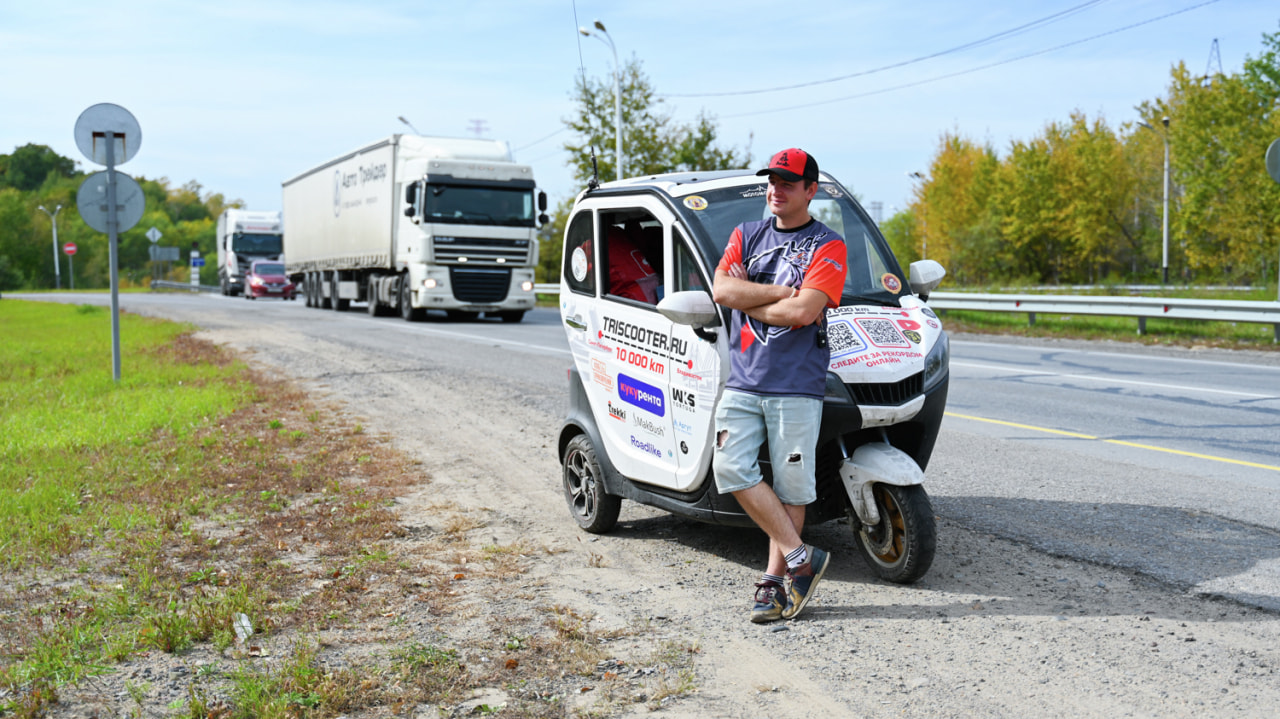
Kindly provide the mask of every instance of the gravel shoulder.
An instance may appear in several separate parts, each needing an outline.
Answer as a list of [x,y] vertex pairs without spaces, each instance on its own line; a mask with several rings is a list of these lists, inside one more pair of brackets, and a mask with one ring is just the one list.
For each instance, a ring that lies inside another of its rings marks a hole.
[[[627,502],[616,531],[600,538],[577,531],[563,504],[553,443],[560,416],[538,397],[517,403],[521,388],[447,373],[383,371],[345,376],[331,366],[337,347],[295,347],[283,353],[293,377],[324,376],[324,390],[417,459],[432,479],[423,492],[403,499],[405,524],[429,520],[425,507],[443,500],[481,512],[495,541],[520,538],[546,549],[522,581],[526,594],[488,597],[494,613],[529,611],[529,604],[557,603],[592,617],[597,629],[647,628],[625,652],[667,642],[693,651],[696,689],[660,707],[665,716],[739,716],[762,711],[772,716],[1187,716],[1198,715],[1271,716],[1280,704],[1280,619],[1274,614],[1186,592],[1127,571],[1065,558],[977,532],[941,513],[937,558],[927,578],[909,588],[883,583],[860,561],[848,529],[836,522],[810,529],[807,540],[829,549],[835,558],[817,599],[799,620],[761,627],[747,622],[748,600],[766,543],[759,531],[702,525]],[[223,337],[214,331],[208,338],[243,346],[288,346],[287,336]],[[974,439],[957,433],[943,433],[937,457]],[[652,705],[620,702],[607,709],[615,715],[648,714]],[[440,412],[429,399],[449,396],[449,412]],[[597,698],[587,691],[576,700],[585,711]],[[370,392],[395,401],[367,402]],[[319,357],[331,363],[322,373]]]

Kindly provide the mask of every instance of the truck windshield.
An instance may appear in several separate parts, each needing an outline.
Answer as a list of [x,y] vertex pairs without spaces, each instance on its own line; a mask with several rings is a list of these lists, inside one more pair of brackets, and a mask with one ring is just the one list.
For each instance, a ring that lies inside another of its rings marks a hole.
[[277,255],[282,253],[282,236],[269,234],[253,234],[237,233],[233,236],[232,245],[232,251],[237,253]]
[[[840,186],[832,183],[821,183],[810,205],[810,214],[841,235],[845,239],[848,263],[842,304],[869,302],[897,306],[897,296],[907,286],[901,270],[886,243],[866,216]],[[682,204],[683,215],[704,231],[715,251],[715,256],[706,259],[713,268],[718,262],[733,230],[738,224],[770,217],[765,201],[766,184],[762,183],[701,192],[696,196],[700,199],[686,198]]]
[[487,224],[530,227],[535,226],[533,190],[529,189],[508,189],[493,187],[433,184],[427,186],[424,201],[424,220],[431,222],[466,224]]

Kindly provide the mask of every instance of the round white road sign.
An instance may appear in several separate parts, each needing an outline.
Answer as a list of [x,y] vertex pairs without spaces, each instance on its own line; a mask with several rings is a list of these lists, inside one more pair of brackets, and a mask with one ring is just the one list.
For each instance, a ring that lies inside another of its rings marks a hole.
[[115,165],[123,164],[136,155],[141,143],[141,133],[140,126],[132,114],[124,108],[110,103],[101,103],[92,106],[83,111],[77,120],[74,130],[74,135],[77,146],[88,159],[100,165],[107,165],[107,152],[106,133],[111,132],[114,136],[114,155],[113,160]]
[[[81,185],[77,194],[77,205],[80,215],[90,227],[100,232],[108,232],[107,172],[101,171],[89,176]],[[145,210],[145,197],[138,183],[129,176],[120,172],[115,172],[117,187],[117,233],[133,228],[140,220]]]

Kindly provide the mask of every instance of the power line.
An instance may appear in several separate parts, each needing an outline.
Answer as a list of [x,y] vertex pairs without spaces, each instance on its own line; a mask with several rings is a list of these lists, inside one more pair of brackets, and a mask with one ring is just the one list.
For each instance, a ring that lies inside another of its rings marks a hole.
[[1078,13],[1105,0],[1091,0],[1080,5],[986,37],[927,55],[866,70],[831,78],[790,85],[750,90],[701,93],[674,93],[661,95],[664,97],[675,98],[679,97],[690,98],[736,96],[767,93],[826,84],[878,73],[902,67],[992,43],[998,40],[1018,35]]
[[737,114],[721,116],[721,119],[731,119],[800,109],[836,103],[905,89],[965,75],[1053,52],[1152,23],[1215,3],[1220,0],[1208,0],[1198,4],[1162,15],[1081,39],[1012,58],[930,78],[832,99],[783,107]]
[[563,127],[539,139],[516,148],[515,151],[522,150],[534,146],[568,130],[570,128]]

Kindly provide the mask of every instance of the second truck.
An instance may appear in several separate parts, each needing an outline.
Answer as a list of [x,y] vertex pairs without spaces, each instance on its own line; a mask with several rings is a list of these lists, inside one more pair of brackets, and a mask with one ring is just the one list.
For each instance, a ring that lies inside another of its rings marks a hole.
[[307,306],[346,311],[351,301],[364,302],[371,316],[395,311],[411,322],[423,319],[428,309],[441,310],[454,319],[474,319],[482,313],[516,323],[535,305],[534,270],[538,257],[537,225],[545,221],[546,195],[537,191],[531,167],[515,163],[505,141],[425,137],[397,134],[321,164],[283,182],[284,221],[288,226],[286,271],[304,286]]
[[246,280],[251,264],[257,260],[283,260],[283,246],[281,213],[277,211],[248,211],[236,208],[225,209],[219,216],[216,225],[216,242],[219,284],[222,295],[239,295],[244,293]]

